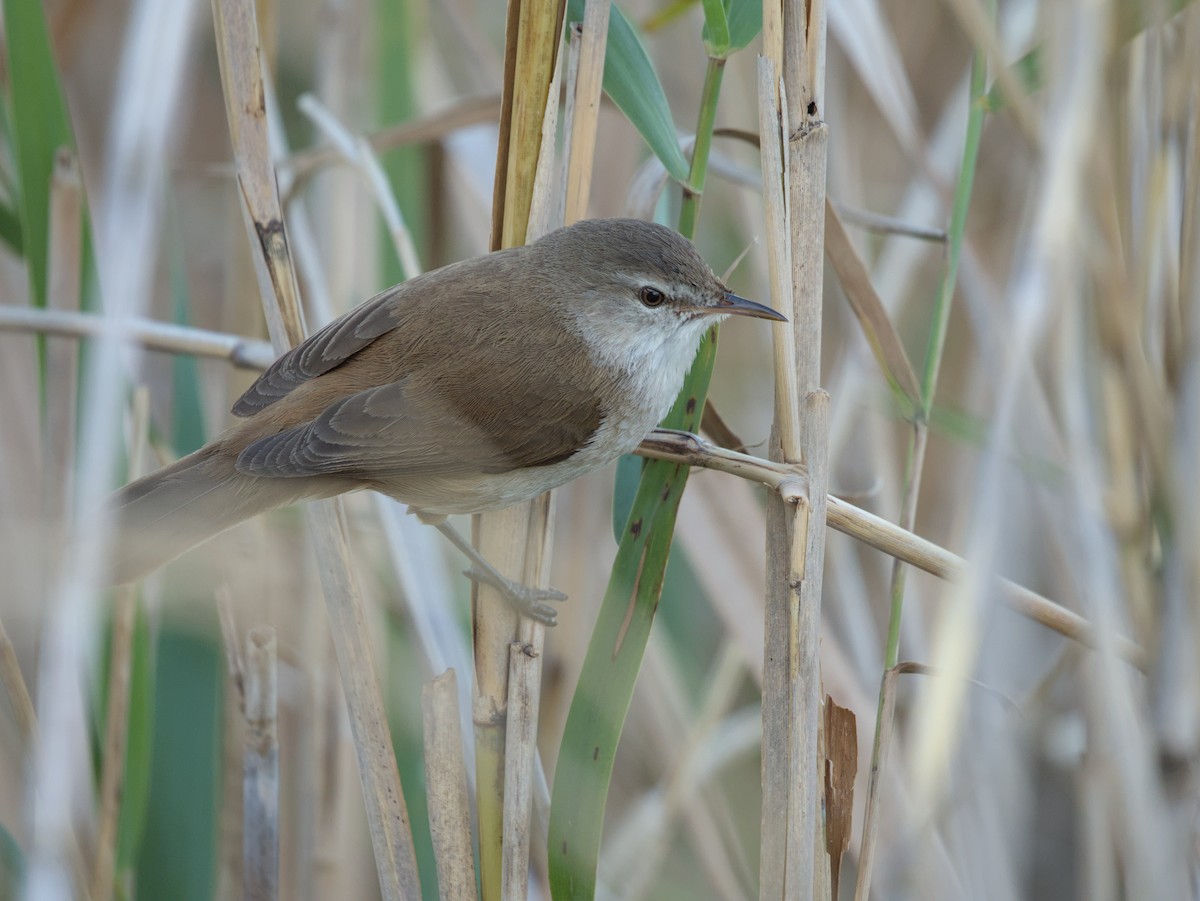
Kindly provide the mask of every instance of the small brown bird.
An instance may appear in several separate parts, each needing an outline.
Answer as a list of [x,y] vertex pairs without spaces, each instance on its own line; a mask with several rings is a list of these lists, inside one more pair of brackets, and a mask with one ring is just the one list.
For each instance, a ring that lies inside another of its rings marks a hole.
[[[277,360],[232,407],[239,421],[201,449],[122,488],[113,499],[118,526],[113,574],[115,583],[133,580],[247,518],[282,505],[367,488],[392,496],[429,521],[511,505],[531,498],[631,452],[670,409],[706,329],[730,313],[783,320],[774,310],[729,293],[689,241],[665,227],[632,219],[583,220],[528,245],[456,263],[391,288],[334,321]],[[551,622],[554,612],[533,596],[513,598],[522,611]]]

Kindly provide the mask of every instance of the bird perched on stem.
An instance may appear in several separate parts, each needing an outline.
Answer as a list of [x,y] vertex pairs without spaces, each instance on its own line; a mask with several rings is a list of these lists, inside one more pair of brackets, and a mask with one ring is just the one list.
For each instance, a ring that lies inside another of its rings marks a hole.
[[[275,361],[232,407],[238,422],[201,449],[124,487],[112,499],[118,526],[113,572],[115,583],[136,579],[236,523],[281,505],[369,488],[406,503],[425,520],[441,525],[447,515],[478,512],[522,502],[630,453],[671,408],[707,328],[731,313],[783,321],[776,311],[728,292],[690,242],[666,227],[633,219],[584,220],[523,246],[455,263],[392,287],[335,320]],[[475,576],[498,585],[521,611],[552,624],[557,592],[538,592],[513,584],[477,557]]]

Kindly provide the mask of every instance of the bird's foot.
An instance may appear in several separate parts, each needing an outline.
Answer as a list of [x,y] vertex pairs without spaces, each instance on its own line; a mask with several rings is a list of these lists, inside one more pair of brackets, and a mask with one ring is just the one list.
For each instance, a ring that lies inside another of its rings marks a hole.
[[485,584],[497,590],[506,602],[518,613],[538,621],[549,628],[556,625],[557,609],[547,602],[562,602],[568,598],[565,594],[553,588],[542,589],[531,587],[507,578],[492,570],[475,567],[463,572],[467,577],[480,584]]

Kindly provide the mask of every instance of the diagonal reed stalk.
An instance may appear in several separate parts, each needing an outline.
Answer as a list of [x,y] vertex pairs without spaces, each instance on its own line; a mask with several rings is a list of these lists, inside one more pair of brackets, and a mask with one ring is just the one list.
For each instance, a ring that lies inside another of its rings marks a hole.
[[[340,502],[333,500],[311,505],[309,517],[351,723],[381,890],[386,901],[418,896],[420,890],[410,826],[386,718],[362,596],[349,561],[345,522]],[[254,6],[242,0],[214,0],[217,42],[238,174],[249,229],[260,246],[255,261],[268,326],[276,351],[283,352],[303,338],[304,331],[295,272],[291,258],[267,132],[265,97]]]

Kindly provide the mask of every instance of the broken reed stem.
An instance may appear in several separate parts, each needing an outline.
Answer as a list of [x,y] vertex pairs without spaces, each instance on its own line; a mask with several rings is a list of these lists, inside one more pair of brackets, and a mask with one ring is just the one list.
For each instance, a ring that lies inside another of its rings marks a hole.
[[570,118],[570,137],[565,198],[564,224],[570,224],[585,216],[587,211],[595,149],[610,6],[609,0],[587,0],[584,18],[579,35],[578,68],[573,91],[568,83],[568,95],[573,103],[573,112]]
[[423,685],[422,698],[426,790],[431,834],[438,877],[439,895],[442,901],[475,901],[478,897],[472,845],[469,802],[455,671],[450,669]]
[[[508,901],[519,901],[528,897],[529,862],[532,839],[531,819],[534,773],[544,638],[544,625],[523,618],[521,629],[522,637],[509,646],[509,693],[505,739],[504,807],[503,814],[502,897]],[[548,499],[540,500],[540,506],[548,510]]]
[[243,885],[246,901],[273,901],[278,898],[279,884],[279,755],[277,729],[277,644],[274,629],[260,625],[247,634],[244,672],[245,722],[243,769]]

